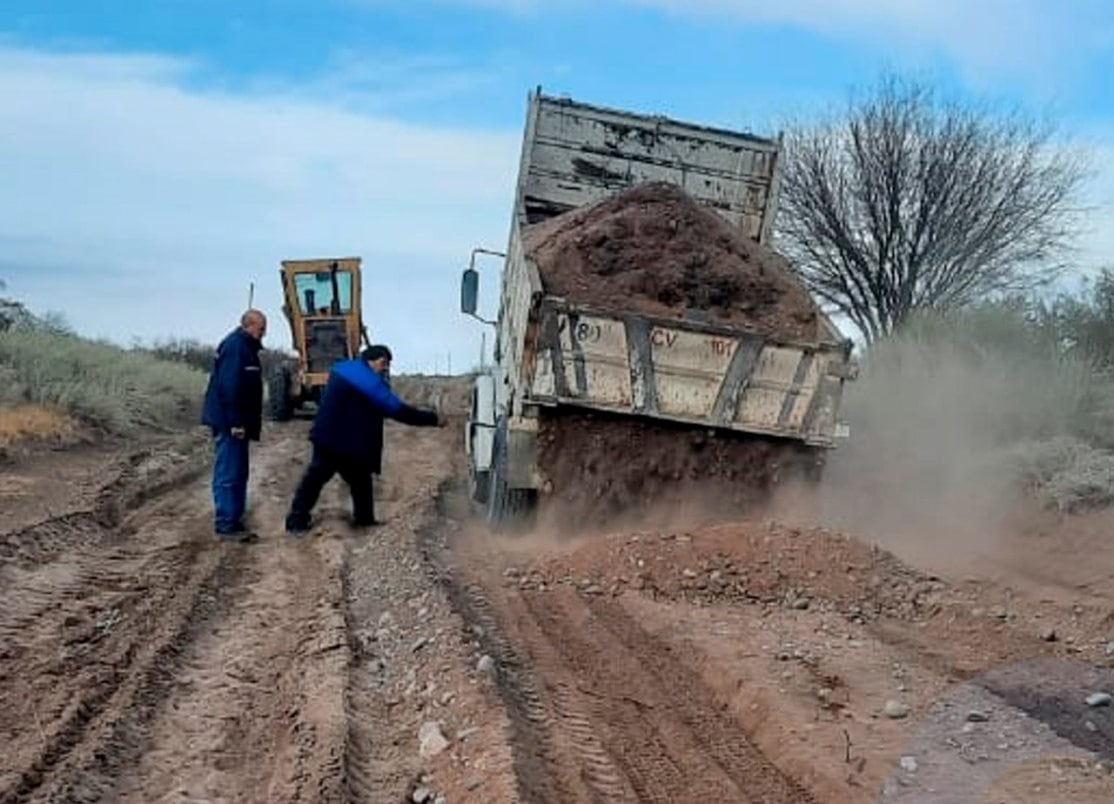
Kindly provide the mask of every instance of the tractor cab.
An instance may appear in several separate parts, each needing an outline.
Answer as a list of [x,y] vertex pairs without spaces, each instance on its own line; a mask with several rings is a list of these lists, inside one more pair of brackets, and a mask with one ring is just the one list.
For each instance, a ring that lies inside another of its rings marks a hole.
[[316,402],[334,363],[356,356],[367,337],[361,318],[361,259],[349,258],[283,261],[280,274],[284,292],[283,311],[291,327],[292,346],[297,355],[296,362],[277,367],[269,379],[270,408],[274,420],[290,419],[296,409],[308,402]]

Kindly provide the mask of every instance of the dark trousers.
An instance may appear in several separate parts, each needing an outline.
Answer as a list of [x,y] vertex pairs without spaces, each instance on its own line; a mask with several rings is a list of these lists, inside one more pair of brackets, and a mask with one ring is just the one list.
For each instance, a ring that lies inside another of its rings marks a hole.
[[354,523],[358,526],[375,524],[372,472],[368,465],[315,445],[312,458],[296,490],[287,522],[299,527],[308,527],[312,510],[318,501],[322,488],[338,473],[348,486],[352,497]]
[[212,487],[215,515],[214,528],[217,533],[230,534],[243,527],[243,519],[246,508],[247,485],[249,474],[249,441],[245,438],[236,438],[226,432],[216,433],[214,441],[215,457],[213,470]]

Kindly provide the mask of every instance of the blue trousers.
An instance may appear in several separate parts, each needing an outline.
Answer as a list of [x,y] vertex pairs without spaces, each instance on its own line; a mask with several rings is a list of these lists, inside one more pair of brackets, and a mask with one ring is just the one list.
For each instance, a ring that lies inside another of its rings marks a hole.
[[215,453],[212,486],[215,514],[214,530],[219,534],[231,534],[242,528],[246,505],[247,485],[249,474],[249,440],[236,438],[227,432],[218,432],[214,438]]

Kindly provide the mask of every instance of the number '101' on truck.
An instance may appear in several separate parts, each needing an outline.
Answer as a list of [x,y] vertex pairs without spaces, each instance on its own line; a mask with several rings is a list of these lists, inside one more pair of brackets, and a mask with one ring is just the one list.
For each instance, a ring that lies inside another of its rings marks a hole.
[[634,417],[746,437],[785,440],[821,454],[846,433],[838,418],[844,380],[852,378],[851,346],[805,291],[785,260],[768,247],[776,205],[780,141],[551,98],[538,91],[530,95],[509,242],[505,253],[476,249],[462,282],[462,312],[478,317],[477,253],[503,257],[500,298],[492,364],[476,377],[466,437],[472,495],[494,523],[530,511],[540,492],[553,491],[539,448],[539,432],[548,419],[572,408],[601,417]]

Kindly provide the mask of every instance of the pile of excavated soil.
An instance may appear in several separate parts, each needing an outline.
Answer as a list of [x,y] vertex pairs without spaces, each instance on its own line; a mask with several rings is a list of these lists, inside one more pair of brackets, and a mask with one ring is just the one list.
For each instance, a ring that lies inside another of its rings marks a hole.
[[526,586],[555,586],[567,578],[579,586],[593,585],[602,592],[638,591],[664,601],[684,600],[706,603],[776,603],[792,609],[827,608],[866,623],[883,616],[913,621],[930,615],[941,602],[946,585],[901,563],[894,555],[824,528],[803,529],[745,520],[689,530],[644,530],[592,540],[569,555],[542,558],[524,572]]
[[527,252],[536,262],[546,291],[578,304],[668,318],[688,319],[741,328],[767,336],[809,340],[818,337],[820,314],[814,301],[793,274],[788,260],[752,240],[716,213],[702,206],[675,185],[649,182],[591,206],[574,210],[529,228],[523,241]]
[[657,420],[568,411],[543,417],[539,433],[539,467],[548,482],[543,501],[548,518],[564,529],[608,525],[623,521],[630,524],[734,515],[748,511],[780,483],[817,476],[824,453],[793,442],[693,428]]

